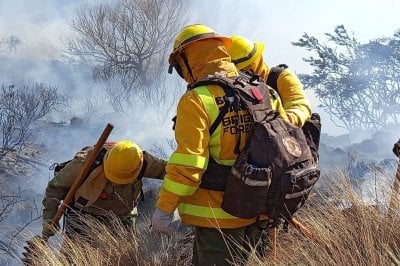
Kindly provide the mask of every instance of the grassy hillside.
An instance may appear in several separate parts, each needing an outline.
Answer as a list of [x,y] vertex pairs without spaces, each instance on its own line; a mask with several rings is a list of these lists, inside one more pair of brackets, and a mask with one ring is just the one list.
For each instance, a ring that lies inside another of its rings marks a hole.
[[[351,189],[347,175],[338,170],[323,178],[331,181],[324,182],[325,188],[315,193],[300,212],[295,217],[316,235],[314,240],[303,237],[294,227],[289,227],[289,233],[279,231],[276,252],[269,251],[265,257],[252,256],[248,265],[400,265],[400,230],[398,224],[400,220],[400,203],[389,207],[387,203],[393,195],[390,184],[385,183],[384,180],[393,180],[394,176],[380,176],[377,184],[375,204],[368,203]],[[37,254],[36,265],[68,265],[72,263],[79,265],[190,265],[191,239],[190,235],[179,234],[172,238],[157,236],[149,230],[149,222],[145,222],[138,226],[136,232],[124,230],[117,222],[112,231],[93,221],[88,221],[88,228],[91,244],[86,244],[83,238],[75,240],[65,240],[60,252],[60,248],[54,242],[49,246],[41,246]],[[233,258],[236,264],[240,263],[240,258]],[[396,203],[400,201],[398,193]]]

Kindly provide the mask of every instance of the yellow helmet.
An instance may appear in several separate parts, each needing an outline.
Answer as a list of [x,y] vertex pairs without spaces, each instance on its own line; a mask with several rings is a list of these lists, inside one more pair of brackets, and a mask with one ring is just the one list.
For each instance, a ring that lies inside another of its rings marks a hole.
[[176,38],[174,44],[173,49],[174,51],[179,48],[183,48],[187,45],[195,41],[212,38],[221,40],[226,48],[230,47],[233,41],[228,37],[219,35],[212,29],[202,24],[192,24],[194,25],[189,25],[183,28]]
[[131,141],[124,140],[116,143],[108,150],[104,158],[103,164],[104,168],[104,172],[107,179],[114,183],[119,184],[128,184],[134,182],[137,178],[140,172],[143,165],[143,153],[139,146],[135,143]]
[[178,73],[182,78],[182,71],[176,62],[176,57],[183,48],[192,43],[196,41],[207,39],[216,39],[220,40],[227,49],[232,45],[232,40],[228,37],[217,34],[214,30],[202,24],[192,24],[194,25],[189,25],[183,28],[180,32],[175,39],[173,47],[173,51],[170,55],[169,60],[170,68],[169,66],[168,72],[171,74],[174,67]]
[[264,44],[260,42],[253,42],[244,37],[237,35],[235,35],[230,37],[232,41],[232,46],[228,49],[228,53],[230,54],[232,61],[238,69],[242,69],[254,62],[257,58],[261,56],[264,48]]

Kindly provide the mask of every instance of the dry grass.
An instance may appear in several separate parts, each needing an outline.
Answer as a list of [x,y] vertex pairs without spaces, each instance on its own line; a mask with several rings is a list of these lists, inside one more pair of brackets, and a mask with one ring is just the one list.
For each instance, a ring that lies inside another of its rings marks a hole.
[[86,220],[89,233],[87,237],[55,239],[50,244],[38,245],[38,249],[35,255],[34,265],[89,265],[94,266],[99,265],[174,265],[189,264],[188,260],[191,250],[191,245],[186,245],[190,240],[181,235],[174,237],[168,237],[160,235],[156,235],[150,231],[148,224],[139,225],[136,230],[128,230],[115,218],[112,230],[95,220]]
[[[330,186],[324,189],[324,193],[312,198],[296,217],[305,225],[315,233],[317,240],[313,241],[304,237],[295,229],[290,227],[289,233],[280,232],[278,238],[278,245],[275,258],[271,253],[265,258],[252,257],[248,264],[253,265],[400,265],[400,204],[389,209],[386,203],[391,194],[391,189],[388,185],[377,195],[378,203],[374,205],[367,203],[353,191],[344,172],[336,171],[331,179]],[[190,265],[191,241],[181,235],[171,239],[161,238],[149,232],[148,225],[137,227],[137,233],[125,230],[117,223],[112,232],[102,225],[92,221],[90,221],[90,232],[92,244],[88,244],[81,239],[77,241],[65,240],[61,253],[55,248],[43,247],[38,256],[37,265]]]
[[[386,203],[392,194],[391,187],[383,184],[390,177],[379,176],[382,186],[377,193],[377,204],[371,205],[354,192],[346,175],[338,170],[335,177],[328,177],[333,181],[330,186],[326,188],[324,195],[319,195],[308,202],[308,206],[297,216],[305,226],[313,230],[316,236],[316,241],[303,238],[293,227],[288,234],[281,234],[278,239],[278,246],[275,260],[272,256],[264,259],[257,259],[254,264],[265,263],[279,265],[400,265],[400,208],[398,204],[389,208]],[[397,193],[397,203],[400,199]]]

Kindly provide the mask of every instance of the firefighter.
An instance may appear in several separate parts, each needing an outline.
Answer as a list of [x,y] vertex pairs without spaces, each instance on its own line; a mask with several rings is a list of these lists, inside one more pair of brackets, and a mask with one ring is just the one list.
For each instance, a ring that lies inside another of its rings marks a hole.
[[[276,100],[273,106],[281,113],[282,117],[297,126],[302,127],[307,119],[309,119],[311,115],[311,106],[304,92],[302,84],[294,72],[293,72],[287,68],[285,68],[276,80],[277,93],[272,95]],[[231,36],[232,46],[227,50],[238,69],[251,71],[261,76],[264,80],[268,80],[269,76],[271,73],[270,68],[264,61],[262,53],[264,49],[264,44],[260,42],[253,42],[244,37],[237,35]],[[282,107],[285,112],[282,112]]]
[[169,60],[171,73],[173,69],[187,82],[190,89],[180,98],[177,108],[177,113],[175,129],[176,149],[170,157],[166,169],[166,175],[158,197],[157,206],[152,218],[153,229],[169,235],[174,233],[172,222],[174,210],[177,208],[183,223],[194,226],[193,265],[229,265],[233,263],[236,256],[246,260],[250,247],[256,246],[262,237],[267,222],[263,219],[242,219],[229,214],[221,208],[224,191],[215,190],[212,185],[212,180],[224,176],[208,175],[207,171],[213,165],[217,164],[229,170],[237,156],[234,150],[236,144],[243,148],[248,136],[248,131],[238,132],[238,128],[246,129],[251,124],[251,120],[245,118],[248,114],[247,110],[242,110],[238,113],[230,111],[225,115],[224,120],[211,135],[209,129],[219,112],[219,108],[224,105],[224,90],[219,85],[210,85],[191,88],[194,83],[211,75],[221,75],[227,77],[238,77],[238,72],[229,55],[227,49],[232,43],[231,39],[220,35],[210,28],[201,24],[193,24],[185,27],[176,37]]
[[[165,173],[166,161],[160,159],[141,149],[136,143],[126,140],[115,142],[109,142],[104,145],[91,168],[87,178],[77,191],[73,201],[67,209],[65,231],[68,236],[72,236],[77,233],[83,234],[80,221],[82,217],[92,217],[106,224],[111,221],[111,216],[116,217],[127,227],[134,227],[137,214],[136,207],[142,192],[142,183],[141,179],[143,176],[158,179],[162,179]],[[93,147],[89,146],[79,151],[73,159],[56,167],[54,177],[49,181],[43,203],[43,225],[42,236],[47,238],[53,235],[58,229],[50,224],[57,211],[60,201],[64,199],[75,179],[80,172]]]

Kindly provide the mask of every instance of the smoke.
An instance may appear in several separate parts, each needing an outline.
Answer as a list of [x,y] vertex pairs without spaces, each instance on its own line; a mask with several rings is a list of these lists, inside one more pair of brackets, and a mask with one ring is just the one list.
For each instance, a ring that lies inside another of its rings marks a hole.
[[[0,39],[15,35],[21,42],[14,51],[0,54],[0,69],[2,73],[2,84],[28,83],[37,81],[59,86],[60,90],[68,95],[71,101],[58,113],[53,113],[47,117],[48,121],[68,124],[71,117],[78,116],[91,123],[104,125],[108,122],[113,122],[116,126],[112,139],[124,138],[133,139],[146,148],[151,148],[155,139],[158,143],[173,136],[169,119],[175,114],[176,96],[171,96],[164,106],[148,106],[139,98],[132,103],[132,109],[125,113],[112,117],[110,107],[104,105],[106,97],[100,85],[91,80],[91,72],[83,66],[72,66],[62,60],[63,50],[61,39],[69,34],[69,22],[77,8],[82,5],[82,1],[47,1],[43,0],[33,1],[22,1],[0,0]],[[343,24],[349,29],[355,32],[362,42],[385,35],[390,36],[398,26],[396,10],[400,10],[400,2],[392,0],[377,1],[347,1],[343,0],[330,2],[298,1],[275,2],[271,1],[236,1],[230,0],[217,2],[208,0],[192,2],[188,23],[205,23],[224,35],[240,34],[254,40],[263,41],[266,45],[264,56],[270,65],[285,63],[298,73],[305,73],[311,69],[302,59],[307,52],[293,46],[289,42],[295,41],[305,32],[317,36],[323,36],[323,33],[332,31],[336,25]],[[324,121],[323,132],[335,135],[347,132],[330,123],[329,116],[317,107],[319,101],[310,91],[306,91],[316,111],[320,112]],[[70,139],[88,140],[83,132],[74,132]],[[79,145],[86,145],[81,140],[78,145],[70,145],[68,140],[58,141],[75,150]],[[72,150],[61,149],[61,154],[73,154]],[[105,1],[88,1],[92,3]],[[170,86],[175,86],[172,80]]]
[[[124,113],[115,114],[107,103],[107,98],[100,84],[91,81],[91,72],[84,66],[69,64],[62,59],[63,51],[62,39],[70,34],[68,23],[73,16],[76,9],[84,3],[79,0],[64,0],[60,1],[0,0],[0,41],[14,35],[22,42],[12,51],[0,51],[0,70],[2,74],[1,84],[29,84],[35,81],[58,86],[60,91],[67,95],[69,102],[60,108],[60,112],[51,113],[35,127],[35,141],[48,153],[43,160],[47,165],[40,166],[40,170],[29,177],[29,189],[43,195],[50,173],[46,166],[56,162],[61,162],[72,158],[77,151],[84,146],[94,144],[107,122],[113,123],[115,127],[109,140],[132,139],[146,150],[151,150],[155,145],[160,146],[169,154],[173,151],[167,141],[173,138],[172,124],[170,120],[175,113],[177,95],[169,94],[166,103],[162,105],[150,105],[138,97],[133,100],[131,108]],[[267,63],[272,66],[285,62],[297,73],[308,73],[312,69],[301,59],[307,55],[305,50],[289,44],[298,40],[305,31],[314,36],[323,38],[325,32],[332,32],[336,25],[344,24],[349,31],[354,31],[361,42],[384,36],[391,36],[398,27],[398,13],[400,2],[395,0],[317,1],[306,0],[302,1],[235,1],[231,0],[221,1],[204,0],[192,2],[188,23],[203,23],[226,35],[239,34],[266,44],[264,55]],[[347,132],[330,122],[329,115],[317,107],[319,101],[310,91],[305,90],[316,110],[323,117],[323,132],[333,135],[338,135]],[[172,88],[179,82],[181,94],[185,91],[185,84],[174,75],[167,85]],[[80,117],[84,123],[79,127],[70,127],[71,117]],[[369,133],[363,137],[376,140],[375,134]],[[349,146],[363,140],[356,138]],[[389,145],[386,140],[384,146],[386,150]],[[332,139],[327,138],[335,148]],[[99,0],[88,3],[105,2]],[[17,221],[10,219],[9,224]],[[391,135],[390,140],[397,138]]]
[[[400,4],[397,0],[369,1],[348,1],[342,0],[327,2],[303,1],[299,2],[294,0],[282,2],[266,1],[235,1],[231,0],[215,2],[210,0],[193,2],[188,12],[190,18],[188,23],[204,23],[214,28],[219,32],[227,35],[240,34],[254,40],[263,41],[266,45],[264,56],[268,64],[275,65],[286,62],[297,73],[308,73],[312,68],[302,60],[306,52],[300,48],[292,46],[289,42],[296,41],[305,32],[320,38],[326,32],[331,32],[336,25],[344,24],[349,30],[354,31],[362,42],[375,38],[391,35],[398,27],[396,10],[400,10]],[[68,1],[47,1],[43,0],[33,1],[24,0],[18,1],[0,0],[0,39],[15,36],[22,41],[12,56],[25,59],[42,60],[58,60],[62,53],[63,48],[61,39],[69,34],[68,23],[73,16],[76,9],[84,3],[78,0]],[[331,134],[339,134],[347,132],[331,123],[328,115],[318,108],[319,101],[313,96],[311,91],[306,91],[312,101],[316,111],[320,112],[325,121],[324,128]],[[97,0],[84,2],[93,3],[106,1]]]
[[[111,138],[115,140],[122,139],[133,139],[146,149],[150,149],[156,144],[171,152],[166,140],[173,138],[170,120],[174,114],[178,95],[171,95],[164,105],[151,106],[138,97],[131,102],[131,108],[124,113],[115,115],[107,104],[107,98],[101,85],[92,81],[90,71],[83,66],[71,65],[62,60],[63,50],[62,38],[69,35],[69,23],[76,9],[82,5],[82,1],[27,1],[0,0],[0,39],[16,36],[21,42],[14,51],[0,54],[0,67],[3,84],[28,84],[36,81],[58,86],[60,91],[66,94],[69,100],[59,111],[51,113],[43,123],[60,123],[68,127],[71,117],[80,117],[89,127],[63,134],[55,130],[53,134],[38,133],[36,137],[39,142],[55,144],[58,154],[52,154],[51,160],[63,160],[69,158],[81,147],[96,142],[96,137],[107,122],[113,123],[115,128]],[[305,32],[317,36],[323,36],[323,33],[332,31],[336,25],[345,24],[347,28],[355,32],[362,42],[385,35],[390,36],[398,26],[395,13],[400,7],[400,2],[392,0],[377,1],[355,1],[349,2],[344,0],[327,2],[303,1],[289,1],[277,3],[272,1],[245,1],[239,2],[231,0],[217,2],[208,0],[192,2],[188,23],[203,23],[215,29],[220,33],[226,35],[238,34],[266,43],[264,57],[271,66],[286,62],[297,73],[305,73],[311,69],[302,59],[307,52],[293,46],[289,42],[295,41]],[[344,129],[339,128],[330,122],[329,115],[318,108],[319,101],[310,91],[306,90],[315,110],[323,117],[323,131],[333,135],[345,133]],[[177,79],[174,75],[168,85],[174,87]],[[185,89],[181,81],[181,93]],[[89,1],[89,3],[104,2],[100,1]]]
[[[361,43],[365,43],[372,39],[379,38],[385,36],[391,36],[400,26],[397,17],[397,11],[400,7],[400,2],[395,0],[376,1],[372,0],[364,1],[360,0],[352,1],[341,0],[335,1],[297,1],[293,0],[276,2],[277,1],[237,1],[229,0],[216,2],[209,0],[198,2],[193,6],[195,15],[191,17],[191,22],[207,24],[222,34],[230,35],[237,34],[265,43],[264,56],[266,62],[271,66],[284,63],[297,73],[310,73],[313,69],[302,59],[309,55],[305,49],[293,46],[290,42],[297,41],[305,32],[320,39],[325,40],[325,33],[331,33],[337,25],[345,25],[349,32],[354,32],[357,38]],[[319,112],[323,121],[323,132],[335,135],[349,133],[346,129],[338,127],[330,120],[330,115],[317,106],[321,103],[309,89],[305,91],[311,101],[314,111]]]

